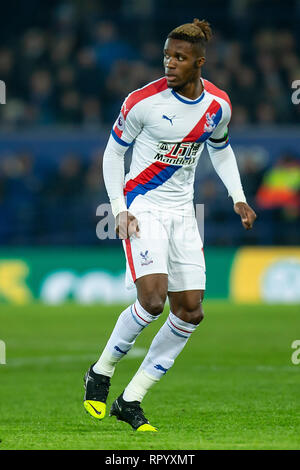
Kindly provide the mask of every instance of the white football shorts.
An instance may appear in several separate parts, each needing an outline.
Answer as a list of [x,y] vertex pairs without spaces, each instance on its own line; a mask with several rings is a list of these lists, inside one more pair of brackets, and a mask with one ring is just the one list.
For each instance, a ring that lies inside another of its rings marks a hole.
[[195,215],[181,215],[147,209],[134,214],[138,221],[140,238],[134,235],[122,242],[126,257],[126,285],[128,289],[133,288],[135,280],[145,275],[163,273],[168,275],[168,290],[175,292],[190,290],[204,290],[206,281],[205,264],[202,241],[199,232]]

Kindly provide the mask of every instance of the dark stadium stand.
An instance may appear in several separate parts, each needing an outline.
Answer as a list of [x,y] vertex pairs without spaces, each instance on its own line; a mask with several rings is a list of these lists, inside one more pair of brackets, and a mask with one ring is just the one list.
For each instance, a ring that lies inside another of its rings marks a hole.
[[[166,1],[131,2],[129,18],[125,1],[103,2],[45,1],[41,10],[37,1],[31,0],[18,6],[18,21],[9,21],[15,13],[15,1],[2,5],[2,15],[6,20],[0,33],[0,77],[7,85],[7,103],[0,106],[1,129],[0,156],[0,243],[16,245],[71,244],[98,244],[95,229],[97,221],[96,207],[107,200],[101,169],[102,152],[112,124],[126,95],[131,91],[162,75],[162,46],[167,33],[177,24],[189,21],[196,16],[208,18],[216,35],[207,51],[207,62],[203,70],[203,76],[228,92],[233,105],[233,115],[231,125],[232,143],[238,158],[242,179],[248,199],[259,215],[254,232],[247,233],[242,230],[226,196],[226,192],[212,170],[206,155],[199,165],[196,182],[196,203],[205,203],[205,243],[209,245],[272,244],[297,244],[299,240],[300,182],[296,182],[298,205],[291,211],[289,207],[263,208],[257,203],[256,196],[265,173],[285,152],[291,152],[299,167],[299,137],[295,128],[300,122],[300,106],[291,103],[291,83],[300,77],[299,31],[300,6],[298,1],[287,0],[283,9],[278,3],[261,0],[240,2],[212,0],[208,8],[182,8],[182,2],[173,1],[171,10]],[[258,7],[262,14],[255,16]]]

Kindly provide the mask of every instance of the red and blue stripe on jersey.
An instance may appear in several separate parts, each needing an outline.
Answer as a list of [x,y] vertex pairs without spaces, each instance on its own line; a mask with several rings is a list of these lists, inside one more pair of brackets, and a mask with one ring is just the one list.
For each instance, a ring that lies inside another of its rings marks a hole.
[[149,191],[154,189],[166,182],[181,166],[177,165],[171,165],[157,161],[153,163],[149,166],[133,179],[129,180],[126,184],[124,191],[124,196],[126,196],[127,207],[129,208],[134,199],[139,195],[145,194]]
[[207,80],[202,78],[203,86],[204,84],[204,89],[211,94],[220,98],[227,102],[230,107],[230,108],[232,112],[232,107],[231,102],[227,93],[224,91],[220,89],[211,82]]
[[[157,80],[142,88],[135,91],[128,96],[123,105],[121,109],[121,112],[125,121],[128,114],[133,107],[142,100],[152,96],[165,90],[168,88],[166,78],[162,78]],[[112,134],[116,141],[120,144],[124,146],[130,146],[132,143],[128,143],[122,139],[123,130],[120,129],[116,123],[112,130]]]
[[[126,196],[127,206],[129,208],[134,199],[139,195],[143,195],[152,190],[165,183],[178,169],[182,168],[182,165],[172,165],[156,161],[145,169],[134,178],[129,180],[126,184],[124,190],[124,195]],[[215,100],[213,100],[206,110],[202,117],[190,132],[184,138],[181,142],[204,142],[212,132],[205,131],[204,128],[206,121],[206,115],[209,114],[210,116],[215,115],[213,120],[214,122],[214,129],[218,124],[222,115],[222,109],[220,104]]]

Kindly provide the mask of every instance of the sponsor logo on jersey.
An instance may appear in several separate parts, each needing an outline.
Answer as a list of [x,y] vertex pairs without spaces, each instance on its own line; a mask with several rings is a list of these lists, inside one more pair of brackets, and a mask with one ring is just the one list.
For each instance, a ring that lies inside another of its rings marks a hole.
[[168,116],[164,115],[162,115],[162,119],[165,119],[170,122],[173,127],[173,120],[176,116],[177,115],[173,115],[173,116],[169,118]]
[[202,143],[192,142],[181,142],[177,143],[159,142],[158,147],[158,152],[154,158],[156,160],[166,163],[174,165],[193,165],[196,161],[196,157],[200,147],[201,147]]

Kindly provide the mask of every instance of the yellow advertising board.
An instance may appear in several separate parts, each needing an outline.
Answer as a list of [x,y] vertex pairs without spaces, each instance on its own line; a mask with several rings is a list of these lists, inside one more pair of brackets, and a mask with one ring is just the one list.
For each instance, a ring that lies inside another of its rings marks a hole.
[[234,301],[239,302],[300,303],[300,247],[247,247],[239,249],[234,258],[230,278],[230,298]]

